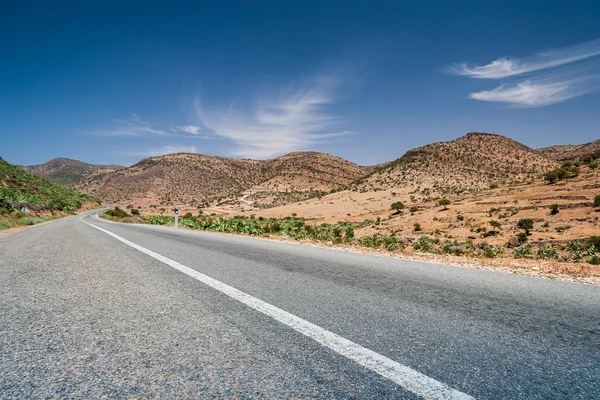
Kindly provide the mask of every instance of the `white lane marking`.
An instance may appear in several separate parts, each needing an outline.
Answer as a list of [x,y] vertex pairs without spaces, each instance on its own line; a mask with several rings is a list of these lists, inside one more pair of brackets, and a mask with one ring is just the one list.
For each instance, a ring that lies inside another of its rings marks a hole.
[[473,397],[451,388],[440,382],[406,366],[307,321],[228,285],[121,237],[109,231],[87,222],[80,217],[82,222],[109,235],[127,245],[136,249],[149,256],[166,264],[175,269],[280,322],[300,333],[392,381],[396,383],[408,391],[428,399],[473,399]]

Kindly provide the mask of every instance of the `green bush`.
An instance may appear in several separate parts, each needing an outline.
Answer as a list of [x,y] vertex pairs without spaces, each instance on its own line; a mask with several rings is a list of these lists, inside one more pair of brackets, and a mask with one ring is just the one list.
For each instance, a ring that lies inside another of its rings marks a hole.
[[420,223],[413,223],[414,227],[413,231],[416,232],[420,232],[422,229]]
[[116,207],[112,210],[107,210],[105,213],[107,216],[117,218],[124,218],[132,216],[126,212],[118,207]]
[[557,250],[554,247],[550,246],[546,246],[548,247],[539,248],[537,252],[538,259],[539,258],[543,259],[552,258],[556,258],[557,254]]
[[523,244],[527,242],[528,240],[527,234],[524,232],[519,232],[517,235],[517,236],[519,240],[520,244]]
[[2,229],[6,229],[14,227],[14,223],[10,221],[0,220],[0,230]]
[[526,235],[530,235],[530,230],[533,229],[534,223],[532,219],[520,219],[517,224],[517,227],[524,230]]
[[559,213],[559,205],[557,204],[552,204],[550,208],[551,211],[550,212],[551,215],[555,215]]
[[516,249],[515,250],[514,257],[517,258],[528,258],[532,256],[533,256],[533,251],[531,247],[529,246],[522,246]]
[[600,236],[593,236],[589,238],[588,238],[586,242],[588,246],[593,246],[597,249],[600,249]]
[[593,256],[587,260],[588,263],[592,265],[600,265],[600,257],[599,257],[596,255]]
[[373,237],[369,236],[363,236],[359,238],[358,241],[361,246],[368,247],[374,247],[374,242]]
[[400,201],[398,201],[391,204],[391,209],[396,211],[396,213],[400,213],[402,209],[406,208],[405,207],[404,203]]
[[484,251],[484,256],[487,258],[494,258],[498,255],[496,251],[493,247],[486,247]]
[[594,203],[593,201],[594,206],[600,207],[600,194],[594,197]]
[[418,239],[418,240],[414,245],[415,250],[420,250],[425,252],[429,252],[433,249],[434,245],[427,236],[423,236]]

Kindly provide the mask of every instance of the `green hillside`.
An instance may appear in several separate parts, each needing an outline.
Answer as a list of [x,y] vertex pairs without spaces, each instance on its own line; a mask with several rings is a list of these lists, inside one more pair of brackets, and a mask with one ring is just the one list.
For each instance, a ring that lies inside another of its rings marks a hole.
[[26,205],[33,210],[48,210],[73,211],[79,208],[82,203],[92,201],[99,201],[93,197],[85,195],[33,175],[26,171],[14,165],[8,163],[0,157],[0,208],[9,211],[16,205]]

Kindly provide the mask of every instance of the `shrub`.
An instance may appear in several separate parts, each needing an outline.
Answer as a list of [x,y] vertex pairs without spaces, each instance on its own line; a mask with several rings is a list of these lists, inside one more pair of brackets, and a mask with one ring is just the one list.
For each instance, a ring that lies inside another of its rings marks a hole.
[[532,256],[533,256],[533,251],[531,247],[529,246],[522,246],[516,249],[515,250],[514,257],[517,258],[528,258]]
[[499,222],[495,220],[491,220],[490,222],[489,220],[489,224],[493,227],[494,231],[498,228],[499,229],[501,229],[502,224]]
[[359,238],[358,241],[361,246],[370,247],[374,247],[374,240],[372,236],[363,236]]
[[445,198],[438,200],[438,202],[439,205],[444,207],[444,210],[447,210],[447,206],[451,204],[451,201],[448,199]]
[[523,229],[525,231],[526,235],[529,235],[531,233],[529,232],[532,228],[533,230],[533,220],[531,219],[520,219],[517,224],[517,226],[519,229]]
[[550,212],[551,215],[555,215],[559,213],[559,205],[557,204],[552,204],[550,208],[551,211]]
[[517,235],[518,238],[520,243],[523,244],[527,242],[528,240],[527,234],[524,232],[519,232]]
[[590,169],[595,170],[597,168],[598,168],[599,163],[595,161],[590,163],[589,162],[588,166]]
[[462,215],[457,215],[457,217],[456,217],[458,221],[462,221],[464,220],[464,216]]
[[422,230],[420,223],[414,223],[414,225],[413,223],[414,227],[413,231],[415,232],[418,232]]
[[[187,212],[183,217],[184,218],[189,219],[193,218],[193,216],[191,212]],[[132,210],[132,214],[136,215],[133,212],[133,210]],[[139,213],[138,214],[139,216]]]
[[418,211],[418,206],[414,206],[414,205],[410,207],[410,211],[412,215],[413,214]]
[[587,260],[588,263],[592,265],[600,265],[600,257],[599,257],[596,255],[593,256]]
[[0,221],[0,230],[3,229],[12,228],[14,225],[14,223],[10,221]]
[[427,236],[421,236],[418,240],[414,245],[415,250],[420,250],[425,252],[429,252],[433,249],[434,245]]
[[492,247],[486,247],[484,251],[484,256],[487,258],[493,258],[497,257],[497,253],[495,249]]
[[589,238],[586,240],[588,246],[593,246],[597,249],[600,249],[600,236],[593,236]]
[[537,254],[538,258],[546,259],[547,258],[554,258],[557,256],[557,252],[555,248],[551,246],[549,246],[538,249]]
[[582,243],[577,241],[575,241],[570,243],[568,249],[575,262],[579,262],[586,254],[586,252],[583,247]]
[[108,216],[116,218],[123,218],[131,216],[126,212],[118,207],[116,207],[112,210],[108,210],[104,213]]
[[348,225],[345,229],[345,234],[344,238],[346,242],[351,242],[354,238],[354,229],[353,225]]
[[495,189],[499,187],[499,185],[497,183],[493,183],[489,185],[490,190],[491,189]]
[[600,207],[600,194],[594,197],[594,206]]
[[391,209],[396,211],[396,213],[400,213],[402,209],[406,208],[405,207],[404,203],[400,201],[398,201],[391,204]]
[[140,211],[137,209],[131,209],[131,214],[135,216],[139,216],[140,215]]

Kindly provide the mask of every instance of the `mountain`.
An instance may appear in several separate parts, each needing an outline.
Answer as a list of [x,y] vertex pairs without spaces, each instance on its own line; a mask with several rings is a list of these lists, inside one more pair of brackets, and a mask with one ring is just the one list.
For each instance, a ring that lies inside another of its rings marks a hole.
[[595,141],[581,145],[560,145],[552,146],[536,150],[540,153],[549,158],[560,162],[573,161],[580,161],[592,157],[597,159],[600,158],[600,139]]
[[[240,203],[239,196],[243,198],[258,193],[278,198],[280,194],[297,193],[289,201],[294,201],[299,197],[321,194],[338,188],[364,176],[373,171],[372,167],[362,167],[343,159],[326,154],[314,152],[297,152],[269,160],[254,160],[229,158],[207,155],[182,153],[144,159],[131,167],[92,177],[77,186],[78,190],[95,196],[108,203],[141,207],[163,208],[175,204],[193,206],[206,206],[216,203]],[[250,203],[256,200],[245,200]]]
[[74,187],[92,177],[97,175],[125,168],[123,166],[115,165],[97,165],[89,164],[79,161],[66,158],[55,158],[43,164],[30,166],[23,166],[22,168],[35,175],[59,184]]
[[11,164],[0,158],[0,208],[9,209],[23,205],[27,205],[34,210],[49,210],[72,211],[77,210],[84,202],[96,202],[97,200],[90,196],[82,194],[34,175],[16,166]]
[[397,189],[407,190],[427,196],[432,195],[438,196],[488,188],[492,184],[505,185],[533,178],[557,166],[557,162],[522,144],[511,139],[495,134],[473,132],[452,141],[434,143],[408,151],[401,157],[383,168],[379,169],[364,179],[354,184],[352,189],[364,192]]

